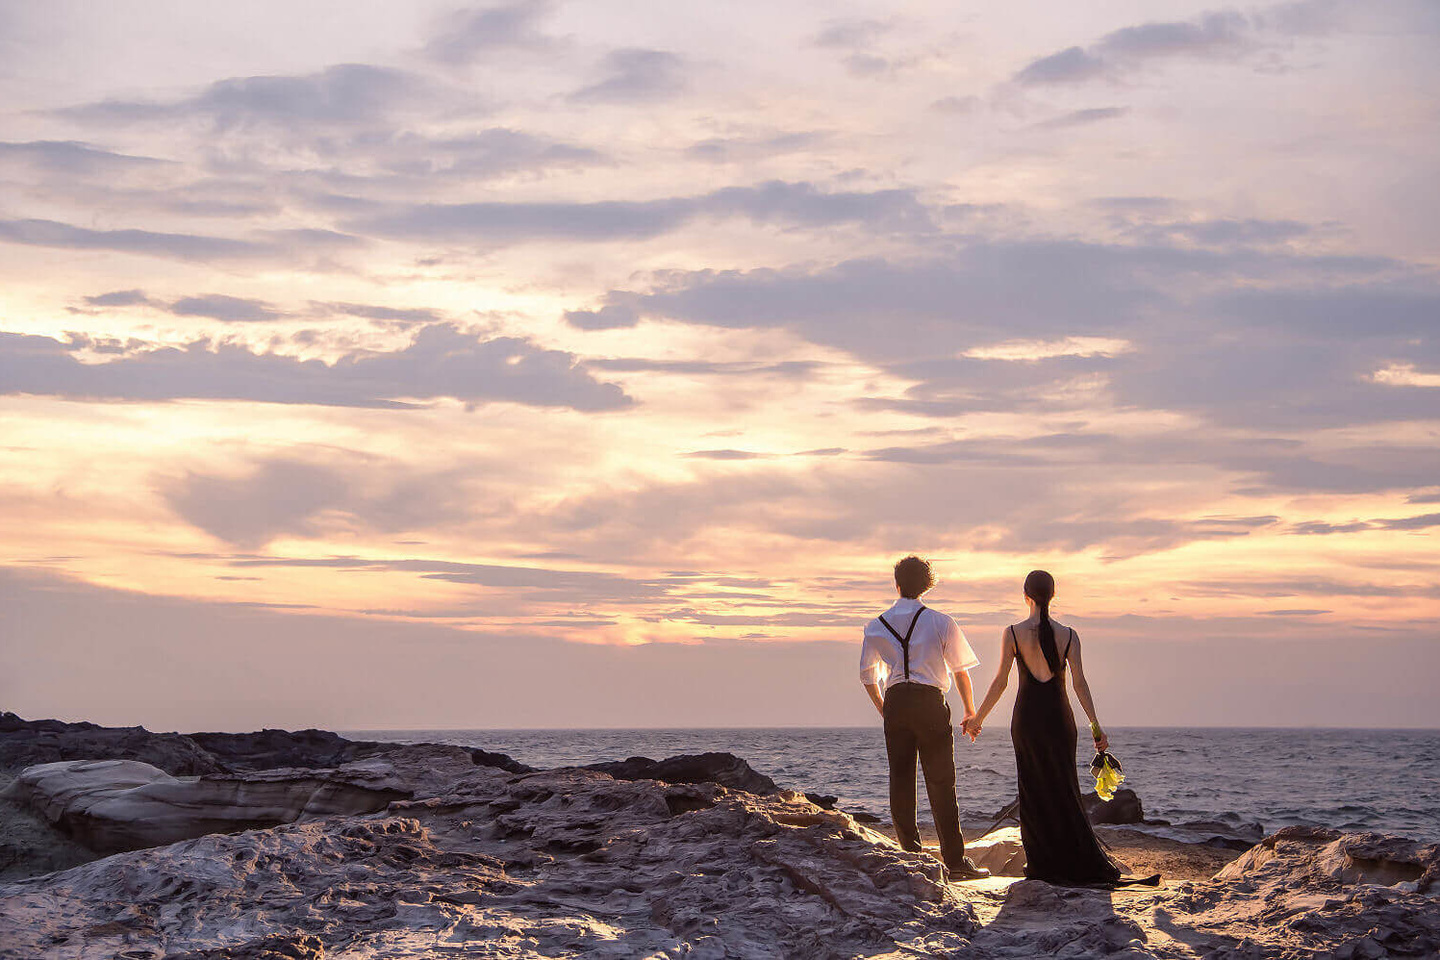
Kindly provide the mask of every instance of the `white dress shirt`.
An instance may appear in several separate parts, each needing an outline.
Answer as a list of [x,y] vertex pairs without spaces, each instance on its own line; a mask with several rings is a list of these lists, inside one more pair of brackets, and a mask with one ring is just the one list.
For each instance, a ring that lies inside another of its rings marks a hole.
[[[953,618],[927,607],[920,614],[909,643],[910,681],[933,685],[945,693],[951,688],[953,673],[972,670],[980,662]],[[905,681],[903,650],[901,644],[877,618],[869,622],[864,631],[860,668],[861,683],[881,685],[885,690],[896,683]],[[921,606],[920,600],[901,598],[882,616],[903,638]]]

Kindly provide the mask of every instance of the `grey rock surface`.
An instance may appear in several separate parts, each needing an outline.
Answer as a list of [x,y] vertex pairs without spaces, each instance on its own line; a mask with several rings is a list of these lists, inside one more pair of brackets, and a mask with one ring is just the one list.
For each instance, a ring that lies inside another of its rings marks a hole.
[[[350,740],[329,731],[314,729],[295,731],[266,729],[248,733],[217,733],[209,732],[190,734],[189,738],[232,771],[261,770],[288,767],[329,768],[352,762],[386,755],[413,746],[387,742]],[[531,772],[532,768],[504,754],[470,748],[452,747],[467,752],[474,764],[497,767],[515,773]],[[442,746],[431,744],[421,744],[416,746]]]
[[713,786],[618,781],[599,773],[575,770],[517,776],[478,767],[442,797],[395,803],[382,815],[318,820],[121,854],[58,873],[0,886],[0,958],[161,957],[408,957],[412,956],[777,957],[881,956],[913,943],[916,949],[961,948],[974,930],[974,913],[944,881],[937,860],[903,851],[840,814],[821,810],[794,793],[762,797]]
[[28,766],[65,760],[95,760],[124,759],[141,761],[176,776],[225,773],[225,766],[188,737],[175,733],[154,733],[140,726],[120,728],[104,727],[88,722],[69,723],[56,720],[27,721],[10,712],[0,713],[0,772],[13,773]]
[[71,867],[95,859],[98,854],[63,834],[42,815],[4,798],[4,790],[12,779],[0,773],[0,882],[8,881]]
[[1144,821],[1143,804],[1134,790],[1122,788],[1115,791],[1113,798],[1109,801],[1103,800],[1093,791],[1082,795],[1082,801],[1087,817],[1092,824],[1118,825],[1140,823]]
[[413,795],[394,779],[392,770],[359,764],[333,771],[279,770],[179,779],[140,761],[111,760],[107,761],[63,761],[26,768],[6,789],[5,799],[31,809],[75,841],[99,853],[132,850],[201,836],[292,822],[303,817],[374,812],[385,807],[392,800]]
[[694,755],[680,755],[657,761],[646,757],[632,757],[622,761],[605,762],[587,765],[581,768],[605,773],[617,779],[631,780],[650,779],[673,783],[712,783],[731,788],[756,793],[775,793],[779,788],[769,777],[755,771],[744,759],[723,751]]
[[1300,958],[1433,956],[1440,942],[1435,849],[1391,837],[1281,830],[1213,879],[1124,891],[1070,889],[1009,877],[952,885],[929,855],[907,853],[842,813],[822,810],[793,792],[761,796],[710,785],[670,785],[652,780],[618,781],[593,771],[559,770],[518,776],[476,766],[439,796],[396,802],[376,815],[334,817],[124,853],[54,874],[0,886],[0,959],[90,957],[301,960],[392,957],[803,958],[1025,957]]
[[294,767],[331,768],[345,764],[425,747],[464,752],[474,765],[493,766],[518,774],[534,769],[506,755],[469,747],[350,740],[328,731],[311,729],[298,731],[270,729],[247,733],[155,733],[143,727],[104,727],[92,723],[51,720],[27,721],[10,712],[0,713],[0,773],[13,773],[28,766],[65,760],[129,759],[145,762],[177,777]]

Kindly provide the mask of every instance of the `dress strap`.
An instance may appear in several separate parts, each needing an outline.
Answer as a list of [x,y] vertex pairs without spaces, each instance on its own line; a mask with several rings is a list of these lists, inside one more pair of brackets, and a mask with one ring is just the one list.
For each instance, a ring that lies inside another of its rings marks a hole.
[[927,608],[922,604],[916,612],[908,629],[903,637],[887,622],[882,614],[878,619],[880,623],[890,632],[901,645],[904,668],[904,675],[906,680],[910,680],[909,651],[909,644],[919,617]]
[[1024,658],[1019,648],[1017,636],[1013,625],[1008,627],[1014,649],[1015,659],[1025,673],[1029,675],[1028,667],[1025,663]]

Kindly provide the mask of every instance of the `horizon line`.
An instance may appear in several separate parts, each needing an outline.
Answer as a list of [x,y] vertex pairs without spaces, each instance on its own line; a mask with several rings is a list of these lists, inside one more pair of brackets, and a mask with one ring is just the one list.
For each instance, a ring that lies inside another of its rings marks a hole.
[[[507,733],[540,732],[618,732],[655,731],[748,731],[771,730],[854,730],[879,728],[868,724],[780,724],[775,725],[711,726],[617,726],[583,727],[406,727],[337,728],[332,731],[356,734],[367,733],[482,732]],[[1440,733],[1440,726],[1375,726],[1273,725],[1196,725],[1160,724],[1156,725],[1116,725],[1108,728],[1114,730],[1205,730],[1296,731],[1339,732],[1360,730],[1378,732],[1421,732]]]

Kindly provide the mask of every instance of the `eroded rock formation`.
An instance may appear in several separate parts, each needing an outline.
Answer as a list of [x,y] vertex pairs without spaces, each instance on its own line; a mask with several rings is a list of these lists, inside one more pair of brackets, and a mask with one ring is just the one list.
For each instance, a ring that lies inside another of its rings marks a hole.
[[139,760],[177,777],[293,767],[326,768],[424,747],[465,753],[475,765],[492,766],[517,774],[534,769],[504,754],[472,748],[430,744],[407,745],[388,742],[349,740],[332,732],[312,729],[297,731],[270,729],[248,733],[154,733],[142,727],[111,728],[85,722],[71,723],[55,720],[26,721],[11,712],[0,713],[0,773],[14,772],[32,765],[68,760]]
[[[289,767],[330,768],[406,749],[406,745],[373,741],[352,741],[329,731],[314,729],[295,731],[267,729],[248,733],[197,733],[188,735],[191,739],[229,769],[237,771],[260,770]],[[532,772],[532,768],[504,754],[470,748],[453,747],[454,750],[465,750],[475,765],[492,766],[514,773]]]
[[224,765],[188,737],[174,733],[154,733],[142,727],[110,728],[86,722],[71,723],[55,720],[26,721],[11,712],[0,713],[0,772],[18,770],[28,766],[65,760],[110,759],[138,760],[175,776],[225,773]]
[[111,760],[107,761],[63,761],[26,768],[6,790],[6,798],[33,809],[75,841],[99,853],[139,849],[207,835],[293,822],[304,817],[366,813],[383,809],[392,800],[411,797],[412,792],[393,783],[393,771],[379,762],[352,764],[333,771],[279,770],[179,779],[140,761]]
[[795,793],[761,797],[712,785],[668,785],[648,780],[626,782],[579,769],[517,776],[477,767],[442,797],[396,803],[382,816],[325,819],[122,854],[59,873],[0,887],[0,957],[256,957],[263,946],[278,956],[316,958],[344,949],[347,955],[421,956],[469,946],[490,956],[695,957],[816,957],[879,953],[907,943],[914,949],[959,948],[974,930],[974,915],[929,856],[905,853],[844,815],[820,810]]
[[652,779],[673,783],[713,783],[735,789],[761,794],[774,793],[778,788],[772,779],[754,770],[745,760],[732,754],[723,752],[710,752],[696,755],[681,755],[657,761],[646,757],[632,757],[622,761],[605,762],[586,765],[583,769],[599,771],[622,780]]

